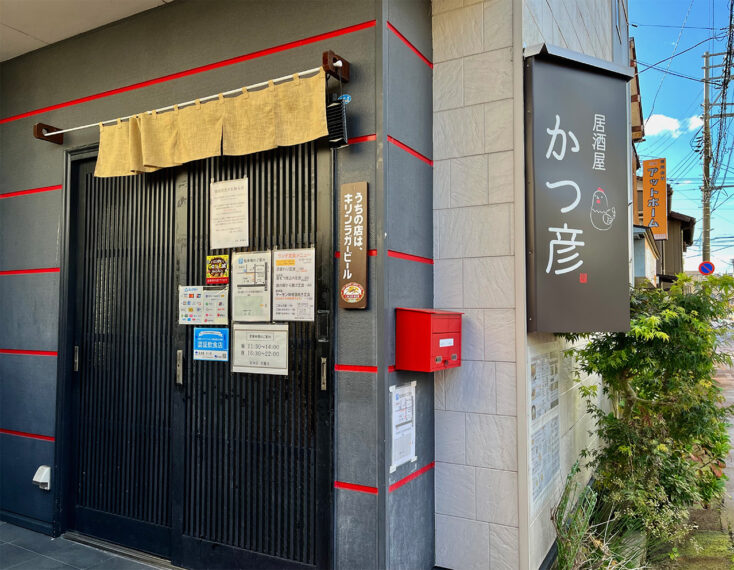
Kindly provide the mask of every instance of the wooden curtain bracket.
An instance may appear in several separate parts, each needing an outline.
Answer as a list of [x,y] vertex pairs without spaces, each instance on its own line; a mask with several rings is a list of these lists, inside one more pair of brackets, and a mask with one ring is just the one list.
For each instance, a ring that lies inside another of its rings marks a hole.
[[[350,78],[350,65],[348,61],[334,53],[332,50],[323,52],[322,56],[323,66],[327,76],[331,76],[343,83],[348,83]],[[337,68],[334,64],[338,61],[342,61],[342,66]]]
[[53,132],[63,130],[43,123],[38,123],[33,126],[33,136],[38,139],[61,145],[63,142],[64,135],[62,134],[54,135]]

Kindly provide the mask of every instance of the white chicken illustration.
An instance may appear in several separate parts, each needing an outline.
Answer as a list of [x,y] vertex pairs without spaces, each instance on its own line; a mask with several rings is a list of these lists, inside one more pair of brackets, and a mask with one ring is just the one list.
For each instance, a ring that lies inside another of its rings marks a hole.
[[605,231],[610,229],[616,216],[615,207],[609,207],[608,200],[605,191],[600,187],[593,193],[590,215],[592,225],[598,230]]

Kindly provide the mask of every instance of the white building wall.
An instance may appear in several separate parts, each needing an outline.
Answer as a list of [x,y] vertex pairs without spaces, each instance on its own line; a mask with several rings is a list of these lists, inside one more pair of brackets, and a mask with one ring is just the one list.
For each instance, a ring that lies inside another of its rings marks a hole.
[[[457,570],[468,568],[538,568],[555,539],[549,513],[562,481],[581,450],[589,444],[587,432],[592,426],[567,363],[560,378],[560,473],[540,504],[532,505],[530,462],[529,362],[535,355],[563,349],[552,335],[526,333],[525,296],[522,71],[522,47],[544,42],[624,64],[627,43],[626,0],[433,0],[434,97],[434,306],[464,312],[462,368],[436,374],[436,565]],[[613,21],[618,12],[623,23],[619,34]]]

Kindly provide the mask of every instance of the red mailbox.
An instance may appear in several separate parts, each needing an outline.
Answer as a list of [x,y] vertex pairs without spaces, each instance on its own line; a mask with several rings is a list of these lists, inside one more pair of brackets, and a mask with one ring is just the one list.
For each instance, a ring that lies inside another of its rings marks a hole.
[[432,309],[396,308],[396,369],[426,372],[430,372],[461,366],[461,313]]

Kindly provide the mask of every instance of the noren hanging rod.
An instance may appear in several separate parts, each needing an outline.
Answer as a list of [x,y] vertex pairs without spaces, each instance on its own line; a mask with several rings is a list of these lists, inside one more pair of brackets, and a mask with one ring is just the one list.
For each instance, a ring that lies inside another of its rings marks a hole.
[[[71,132],[95,127],[106,124],[114,123],[121,120],[127,120],[141,113],[137,113],[132,115],[122,117],[67,129],[42,133],[47,136],[52,135],[59,135]],[[177,107],[183,107],[195,104],[197,100],[203,102],[218,98],[219,94],[212,95],[174,105],[167,106],[153,110],[145,111],[146,113],[151,114],[155,111],[156,113],[171,110]],[[242,88],[232,90],[221,93],[224,96],[242,93],[242,89],[251,90],[268,85],[269,81],[265,81]],[[298,75],[301,76],[320,71],[321,67],[315,68],[299,72]],[[294,73],[286,76],[281,77],[271,80],[276,83],[293,77]],[[338,64],[334,66],[340,67]]]

